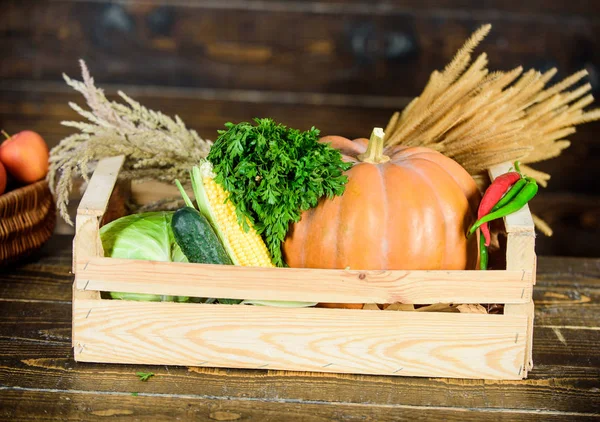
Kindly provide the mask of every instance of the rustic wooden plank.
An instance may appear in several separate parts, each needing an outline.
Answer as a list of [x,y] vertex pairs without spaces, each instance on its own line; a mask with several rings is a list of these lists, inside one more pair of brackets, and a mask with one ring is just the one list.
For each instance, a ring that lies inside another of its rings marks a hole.
[[[46,357],[30,343],[21,345],[22,356],[8,356],[0,361],[0,382],[6,387],[49,389],[47,388],[73,389],[92,392],[128,392],[135,391],[161,394],[219,396],[226,395],[230,398],[252,397],[259,400],[268,399],[307,401],[327,399],[331,401],[396,405],[401,404],[421,406],[443,406],[496,408],[511,407],[519,409],[530,409],[571,411],[576,410],[591,412],[600,410],[595,390],[599,373],[597,367],[581,368],[549,366],[538,366],[530,379],[521,381],[489,381],[368,376],[359,376],[344,374],[308,373],[256,370],[227,370],[221,369],[154,366],[110,365],[73,362],[68,353],[53,345],[45,346]],[[150,383],[141,383],[135,375],[139,370],[156,373]]]
[[[572,327],[576,329],[582,327],[593,329],[599,327],[600,301],[600,259],[566,258],[546,258],[542,257],[539,261],[537,273],[539,282],[534,289],[534,299],[536,303],[536,325],[547,326],[562,332],[565,327]],[[584,336],[586,331],[582,331]]]
[[466,378],[521,379],[524,344],[526,340],[526,318],[519,316],[470,314],[390,312],[329,309],[288,309],[282,308],[164,303],[159,304],[144,302],[76,300],[73,313],[75,359],[79,361],[132,363],[186,364],[198,366],[284,369],[329,372],[363,373],[412,376],[437,375]]
[[[108,157],[99,161],[77,209],[76,223],[76,231],[73,246],[73,270],[77,260],[104,255],[102,243],[99,234],[100,221],[106,211],[116,184],[119,172],[126,158],[122,156]],[[73,298],[88,299],[100,299],[100,292],[84,292],[76,289],[73,284]]]
[[586,328],[599,327],[600,303],[600,259],[568,258],[553,258],[539,257],[537,272],[539,282],[534,289],[534,299],[536,303],[536,325],[546,326],[558,329],[561,333],[565,327]]
[[[8,288],[6,283],[0,283],[0,298],[8,298],[15,290],[28,289],[28,283],[35,283],[37,277],[50,278],[57,276],[61,280],[73,276],[70,271],[73,237],[68,235],[57,235],[52,237],[35,258],[17,268],[7,269],[2,275],[3,282],[8,281],[14,287]],[[539,282],[536,288],[551,288],[556,287],[571,288],[574,295],[576,290],[597,289],[600,284],[600,258],[595,259],[571,257],[551,257],[541,256],[539,260],[537,270]],[[50,297],[36,296],[38,289],[33,287],[27,290],[31,299],[50,299]],[[61,296],[70,293],[65,291],[53,299],[62,300],[69,300],[71,296]],[[541,296],[535,296],[536,301],[541,301]]]
[[[537,273],[539,282],[534,289],[534,299],[536,303],[536,324],[560,326],[567,320],[574,326],[595,326],[595,319],[600,312],[600,260],[578,258],[540,257]],[[17,269],[9,270],[1,276],[0,291],[0,299],[5,300],[14,299],[28,301],[56,301],[69,302],[71,298],[71,287],[73,276],[70,271],[72,236],[55,236],[44,247],[40,256],[40,261],[27,264]]]
[[[10,316],[10,322],[0,325],[0,385],[26,388],[132,392],[131,385],[147,388],[150,393],[194,394],[217,397],[266,397],[273,400],[319,400],[327,396],[331,401],[366,403],[395,403],[422,406],[444,406],[472,408],[517,408],[572,412],[600,413],[600,405],[597,393],[600,363],[600,338],[598,330],[581,330],[599,320],[596,306],[600,281],[600,266],[597,259],[540,257],[538,269],[538,284],[533,292],[539,308],[550,307],[546,317],[554,316],[566,345],[558,337],[553,326],[536,327],[534,346],[535,368],[524,381],[475,381],[324,374],[305,374],[258,370],[220,370],[200,368],[188,373],[186,368],[152,366],[143,368],[158,374],[148,383],[140,383],[134,374],[138,366],[73,363],[68,335],[69,306],[66,302],[45,310],[50,305],[20,301],[10,305],[5,300],[0,307],[0,321],[6,321],[6,315]],[[60,254],[60,258],[46,257],[40,262],[25,266],[25,271],[54,272],[58,266],[64,268],[64,276],[68,275],[69,253]],[[11,287],[0,290],[0,300],[15,295],[14,290],[27,287],[28,280],[17,269],[10,271]],[[70,237],[59,237],[65,249],[70,244]],[[45,316],[56,323],[44,324],[41,315]],[[68,284],[61,283],[65,288],[64,297],[69,298]],[[30,287],[31,298],[35,299],[37,289]],[[535,324],[543,322],[538,311]],[[46,294],[42,292],[42,299],[52,300]],[[47,247],[59,250],[52,242]],[[592,299],[588,302],[581,303],[586,296]],[[27,315],[35,311],[30,321]]]
[[[34,342],[10,342],[0,339],[0,348],[14,353],[0,355],[0,384],[6,387],[25,389],[67,389],[93,393],[115,392],[128,393],[134,391],[159,395],[170,394],[180,396],[199,395],[207,397],[250,398],[257,400],[322,401],[395,405],[434,406],[498,409],[507,408],[563,411],[600,412],[600,401],[595,393],[600,377],[600,367],[582,367],[547,365],[538,365],[526,381],[486,381],[438,378],[386,377],[342,374],[255,370],[235,370],[210,368],[163,366],[110,365],[74,362],[68,344],[46,344],[42,347]],[[135,373],[141,371],[155,373],[150,383],[140,382]]]
[[[75,272],[75,266],[78,259],[90,259],[90,257],[104,256],[102,243],[99,234],[99,226],[101,215],[84,215],[78,214],[76,220],[76,231],[73,246],[73,272]],[[73,283],[73,298],[79,298],[100,299],[100,293],[96,291],[85,292],[77,289]],[[101,202],[108,203],[108,196],[106,200]]]
[[43,265],[28,265],[18,270],[7,272],[7,274],[2,274],[0,285],[0,300],[22,300],[34,302],[42,300],[51,301],[71,301],[68,289],[73,284],[73,275],[69,272],[70,260],[69,256],[69,261],[54,265],[45,264]]
[[[121,89],[150,108],[158,109],[169,115],[177,114],[203,137],[214,139],[217,130],[222,129],[225,122],[249,120],[255,117],[270,117],[294,127],[306,129],[313,125],[322,130],[322,134],[339,134],[350,137],[367,136],[372,127],[385,125],[395,108],[403,108],[411,97],[393,97],[389,102],[375,101],[369,97],[354,95],[327,95],[304,97],[300,94],[292,93],[280,96],[265,92],[256,92],[252,100],[235,91],[182,89],[163,87],[147,87],[132,85],[115,85],[99,82],[113,100],[116,89]],[[44,135],[48,143],[53,146],[61,139],[73,133],[73,129],[61,126],[60,120],[80,120],[79,116],[67,105],[72,101],[84,105],[83,98],[60,82],[12,81],[0,83],[0,123],[10,133],[14,133],[26,127],[31,127]],[[594,147],[595,135],[600,128],[600,121],[580,126],[571,140],[577,141],[558,158],[534,165],[534,167],[550,172],[555,176],[551,181],[548,190],[570,190],[572,194],[595,190],[595,185],[583,183],[592,176],[600,176],[600,157]],[[560,205],[566,201],[559,200]]]
[[[600,195],[597,191],[594,195],[592,189],[596,189],[600,162],[592,155],[583,163],[582,175],[577,171],[573,171],[567,176],[570,167],[567,160],[566,167],[563,171],[567,180],[553,178],[551,184],[558,183],[571,185],[570,192],[542,192],[532,200],[531,210],[550,225],[554,232],[552,237],[539,236],[536,242],[536,249],[539,255],[545,255],[552,254],[562,256],[581,256],[596,257],[600,256],[600,245],[598,241],[600,234]],[[588,193],[575,193],[574,189],[581,190],[588,190]],[[588,168],[595,165],[595,169]]]
[[600,258],[566,257],[541,257],[538,261],[537,273],[539,277],[544,279],[544,283],[551,286],[558,285],[564,286],[569,285],[576,287],[597,287],[600,283]]
[[575,216],[581,221],[582,226],[593,232],[598,229],[600,222],[597,217],[600,215],[600,203],[597,196],[573,192],[543,192],[543,195],[537,196],[532,199],[530,203],[533,210],[550,224],[555,223],[558,218],[570,215]]
[[[597,365],[598,359],[598,349],[599,337],[594,335],[590,338],[584,338],[580,336],[571,336],[569,332],[565,333],[565,338],[570,345],[574,345],[574,349],[567,349],[564,344],[550,338],[554,333],[549,330],[545,330],[547,333],[541,337],[544,341],[537,345],[536,341],[536,354],[539,350],[540,356],[544,358],[543,360],[536,356],[537,363],[541,360],[547,364],[539,366],[536,369],[532,374],[533,377],[539,377],[536,382],[531,381],[530,387],[541,385],[543,385],[554,388],[560,386],[561,392],[560,396],[566,398],[565,393],[567,391],[574,394],[581,394],[581,392],[576,393],[577,389],[582,386],[581,381],[577,381],[579,386],[575,390],[566,387],[565,381],[558,382],[554,377],[564,373],[561,371],[569,371],[571,370],[569,366],[564,367],[556,366],[548,373],[544,372],[540,373],[539,370],[548,371],[544,367],[548,368],[547,365],[549,363],[546,357],[559,356],[554,362],[555,365],[574,365],[587,364],[595,365],[596,369],[600,367],[600,365]],[[8,315],[27,315],[27,312],[31,312],[30,305],[23,303],[18,303],[21,308],[15,307],[6,309]],[[14,349],[4,346],[0,348],[8,353],[5,356],[12,359],[16,356],[25,358],[28,355],[22,351],[27,349],[25,347]],[[49,364],[47,360],[43,360],[53,356],[52,353],[46,354],[42,352],[37,355],[36,356],[42,360],[33,362],[29,360],[28,361],[32,366]],[[15,328],[21,327],[29,325],[27,317],[19,319],[17,318],[12,318],[12,327]],[[92,368],[92,374],[95,374],[89,377],[88,385],[93,385],[98,381],[97,370],[102,367],[98,365]],[[485,382],[485,392],[475,393],[477,397],[489,397],[490,391],[490,382]],[[114,373],[114,369],[108,369],[109,378],[112,380],[108,381],[112,387],[115,378],[109,374]],[[595,384],[597,387],[597,377],[593,376],[589,379],[593,380],[590,385],[593,391]],[[46,311],[45,315],[58,315],[57,310],[53,309],[50,311]],[[54,345],[54,341],[45,341],[43,347],[46,348]],[[40,340],[28,344],[34,344],[36,350],[39,348]],[[498,385],[499,392],[504,398],[505,390]],[[398,389],[398,385],[394,391],[402,391],[403,395],[406,393],[405,388]],[[40,320],[39,315],[33,315],[33,321],[35,322]],[[575,379],[579,380],[579,378],[571,376],[565,378],[574,380]],[[70,355],[70,352],[65,344],[66,355]],[[512,389],[520,389],[519,384],[510,388]],[[176,385],[182,381],[179,378],[174,381]],[[465,388],[464,384],[457,387],[460,390]],[[86,382],[82,379],[78,379],[77,383]],[[537,392],[531,392],[536,396],[541,393]],[[377,390],[378,394],[382,392],[378,386]],[[42,374],[41,377],[45,379],[47,374]],[[314,389],[314,380],[310,387]],[[31,372],[28,368],[25,373],[26,374]],[[581,347],[587,348],[582,352]],[[227,374],[231,371],[223,372],[223,374]],[[246,394],[248,390],[241,390]],[[584,362],[580,359],[585,356]],[[479,385],[483,389],[484,384]],[[556,397],[555,393],[550,396]],[[547,378],[552,376],[553,380]],[[524,399],[529,396],[525,394]],[[15,342],[11,341],[10,346]],[[19,379],[25,378],[27,377],[19,377]],[[431,392],[429,387],[426,388]],[[67,309],[67,305],[65,305],[65,309]],[[170,369],[166,369],[167,373]],[[443,396],[448,393],[441,394]],[[529,403],[531,403],[531,399],[529,399]],[[545,381],[541,384],[540,381]],[[14,341],[21,341],[17,339]],[[351,383],[354,381],[347,381]],[[36,386],[42,384],[35,384]],[[427,397],[432,396],[428,394]],[[536,334],[540,335],[537,331]],[[379,379],[377,376],[375,379]]]
[[[99,81],[179,86],[197,86],[233,89],[253,89],[304,92],[344,92],[374,95],[417,95],[432,71],[443,67],[476,26],[488,20],[494,25],[494,30],[482,49],[489,53],[491,67],[503,69],[520,65],[556,65],[565,73],[570,73],[588,64],[585,58],[593,55],[597,45],[600,23],[587,15],[574,17],[564,14],[558,19],[549,19],[529,12],[515,17],[500,13],[472,14],[465,10],[453,15],[422,9],[413,14],[410,8],[388,9],[363,6],[359,11],[350,9],[328,14],[332,7],[322,6],[309,10],[280,7],[261,9],[254,7],[203,6],[187,2],[167,6],[167,2],[154,3],[163,7],[162,14],[150,5],[132,2],[122,5],[95,2],[64,1],[60,2],[10,2],[0,21],[7,35],[0,40],[0,48],[10,53],[0,65],[0,78],[57,80],[64,71],[72,75],[77,73],[77,59],[86,58]],[[139,66],[151,62],[154,66]],[[570,54],[577,49],[581,54]]]
[[[534,355],[550,357],[556,354],[572,363],[582,359],[592,359],[600,364],[600,328],[598,324],[600,312],[600,292],[597,288],[591,296],[581,295],[569,300],[572,290],[562,288],[548,289],[541,287],[535,287],[543,292],[536,305],[535,324]],[[34,341],[55,341],[59,339],[66,341],[70,340],[70,330],[71,326],[70,305],[69,301],[46,301],[24,300],[10,301],[3,298],[0,308],[0,336],[7,338],[25,338]],[[544,364],[539,360],[536,364]],[[592,302],[586,302],[590,298]]]
[[[131,192],[131,200],[138,205],[143,205],[152,203],[165,198],[175,198],[181,196],[177,187],[173,184],[162,182],[151,180],[153,181],[146,181],[138,183],[132,183]],[[193,196],[193,190],[188,188],[187,192],[191,199]]]
[[112,192],[117,180],[118,174],[124,161],[125,157],[121,156],[111,157],[100,160],[88,184],[85,192],[80,202],[78,209],[78,214],[83,215],[90,215],[98,217],[102,216],[105,212]]
[[[373,2],[369,2],[365,0],[318,0],[296,1],[269,0],[249,3],[242,0],[229,0],[226,4],[218,0],[205,0],[199,5],[193,2],[184,4],[188,7],[193,7],[225,9],[234,11],[240,9],[250,9],[258,11],[289,12],[306,12],[335,14],[352,13],[393,14],[409,12],[417,14],[423,10],[437,16],[458,17],[466,14],[478,16],[489,14],[498,14],[502,12],[507,19],[518,19],[523,14],[532,15],[541,19],[559,19],[566,14],[570,16],[579,15],[587,17],[594,16],[593,13],[600,10],[597,4],[582,0],[569,1],[565,0],[533,0],[526,2],[515,0],[492,1],[487,3],[471,0],[392,0]],[[165,4],[166,0],[143,0],[146,6],[158,7]],[[78,0],[82,2],[111,3],[111,0]]]
[[[598,288],[600,281],[600,266],[596,260],[591,260],[572,258],[549,258],[541,257],[538,269],[540,281],[534,292],[537,303],[536,324],[544,326],[547,332],[542,338],[544,342],[540,345],[536,343],[534,350],[551,357],[554,352],[552,347],[563,347],[554,330],[557,327],[569,345],[577,345],[581,338],[573,337],[570,332],[581,327],[594,327],[598,312]],[[40,290],[29,284],[28,277],[21,278],[20,272],[9,272],[9,280],[17,280],[10,289],[2,289],[2,297],[7,299],[14,290],[29,286],[29,290],[25,290],[33,301]],[[22,302],[19,308],[10,308],[7,303],[3,303],[3,310],[11,310],[10,315],[22,315],[25,309],[39,309],[40,305]],[[56,272],[56,266],[42,263],[24,267],[26,275],[29,267],[43,274],[47,271]],[[14,317],[10,327],[4,326],[11,332],[20,327],[25,327],[29,324]],[[64,290],[59,300],[69,301],[69,283],[61,282]],[[63,258],[64,277],[68,277],[68,256],[66,253]],[[583,341],[588,334],[595,336],[597,332],[580,330]],[[64,236],[62,243],[65,248],[69,246],[69,237]],[[594,357],[594,349],[585,351],[584,355]],[[47,258],[47,262],[56,264],[59,260]],[[561,352],[563,357],[569,357],[573,352]],[[47,315],[56,315],[57,310],[47,311]],[[51,299],[42,293],[40,299]],[[63,313],[68,319],[68,308]],[[48,248],[55,249],[51,243]],[[44,340],[40,334],[37,339]],[[541,331],[536,326],[536,333]]]
[[[564,325],[564,320],[569,320],[573,326],[594,326],[594,316],[600,312],[600,265],[599,260],[577,258],[541,257],[537,272],[539,280],[534,290],[534,299],[536,303],[536,324],[557,326]],[[74,276],[70,272],[72,236],[55,236],[45,246],[40,255],[40,260],[2,274],[2,283],[0,283],[0,299],[5,300],[15,299],[29,301],[58,301],[69,302],[71,298],[71,284]]]
[[[583,15],[588,17],[593,16],[594,12],[600,12],[598,5],[584,0],[577,0],[570,2],[566,0],[534,0],[523,2],[515,0],[492,1],[484,3],[474,0],[392,0],[371,2],[363,0],[313,0],[298,2],[291,1],[271,0],[262,1],[249,6],[243,0],[239,1],[229,1],[226,7],[232,10],[249,7],[255,10],[276,11],[308,11],[335,14],[354,13],[390,14],[408,12],[417,14],[422,11],[440,16],[451,17],[457,17],[466,15],[480,16],[488,14],[501,14],[508,19],[517,19],[522,18],[521,14],[533,15],[540,18],[551,19],[553,14]],[[223,7],[223,3],[218,0],[208,0],[202,5],[206,7]],[[165,0],[149,0],[154,5],[162,4]],[[110,0],[101,0],[107,2]]]
[[[129,393],[133,391],[158,395],[170,394],[178,396],[196,395],[227,399],[252,398],[258,401],[274,400],[303,402],[318,401],[382,404],[388,405],[433,406],[498,409],[508,408],[562,411],[599,412],[600,404],[595,390],[600,373],[597,367],[582,368],[547,366],[537,366],[530,379],[521,381],[488,381],[367,376],[256,370],[239,370],[154,366],[109,365],[73,362],[66,352],[55,346],[45,346],[46,357],[30,344],[23,344],[21,357],[10,356],[0,360],[0,382],[3,386],[21,389],[49,389],[76,390],[92,393]],[[134,374],[140,370],[157,374],[147,383],[142,383]]]
[[536,363],[542,363],[546,365],[573,365],[600,366],[600,352],[596,349],[600,340],[600,330],[596,329],[588,329],[585,327],[572,327],[574,328],[561,327],[557,330],[553,327],[535,327],[533,344],[534,346],[534,359]]
[[[548,173],[552,175],[547,189],[541,189],[542,193],[549,192],[560,194],[557,198],[560,206],[557,211],[568,207],[569,203],[565,200],[570,194],[580,201],[586,201],[584,194],[598,196],[598,184],[594,182],[600,176],[600,152],[593,142],[589,143],[585,139],[592,139],[595,133],[597,134],[600,129],[600,122],[597,121],[577,127],[577,133],[570,137],[574,143],[558,157],[550,160],[533,164],[534,168]],[[553,208],[544,208],[542,204],[538,204],[537,208],[552,216]],[[537,200],[532,200],[532,206],[536,204]],[[597,99],[594,105],[598,106]],[[541,194],[536,198],[542,198]]]
[[549,421],[591,420],[598,415],[577,411],[571,412],[501,409],[496,410],[484,409],[468,409],[431,407],[360,405],[351,403],[305,402],[288,402],[280,400],[258,401],[251,399],[231,399],[227,398],[183,395],[147,395],[143,393],[123,393],[93,394],[67,390],[17,389],[1,389],[0,394],[3,399],[0,408],[0,416],[12,420],[52,420],[61,419],[92,420],[110,417],[160,420],[189,419],[215,420],[220,421],[241,420],[266,422],[283,420],[290,421],[304,421],[308,420],[323,421],[343,419],[394,421],[398,419],[464,421],[466,417],[473,420],[492,417],[499,421],[537,421],[541,417]]
[[533,339],[534,317],[534,304],[531,300],[529,303],[521,304],[505,304],[503,314],[509,316],[521,316],[525,317],[527,321],[525,349],[522,362],[523,364],[523,376],[526,377],[529,371],[533,369],[534,362],[533,359]]
[[50,302],[2,301],[0,308],[0,337],[11,341],[22,340],[31,341],[41,345],[58,341],[63,342],[71,339],[71,304],[67,302]]
[[184,263],[145,261],[110,258],[84,258],[76,262],[76,289],[92,291],[116,291],[201,297],[224,297],[237,299],[303,301],[310,302],[356,303],[415,303],[419,304],[440,303],[527,303],[531,298],[533,271],[520,270],[510,271],[488,271],[483,278],[481,273],[473,271],[400,271],[329,270],[300,268],[263,268]]
[[[536,302],[535,317],[536,329],[543,327],[561,332],[565,330],[581,330],[583,335],[587,332],[600,329],[598,325],[598,315],[600,315],[600,289],[590,290],[584,288],[581,292],[570,287],[566,288],[538,286],[534,290],[534,298]],[[56,298],[48,296],[57,290],[48,290],[33,298],[15,294],[4,295],[1,300],[2,306],[5,310],[14,310],[14,314],[23,316],[23,312],[28,308],[38,309],[42,306],[50,306],[54,303],[65,304],[66,307],[70,302],[71,282],[65,279],[60,284],[61,295]],[[62,331],[66,330],[70,320],[68,310],[57,310],[48,311],[48,314],[57,315],[64,313],[64,322],[57,321],[56,330]],[[21,332],[29,323],[25,321],[23,326],[18,325],[19,319],[15,318],[10,326],[5,328],[3,336],[11,332]],[[33,285],[31,292],[39,291],[38,286]],[[19,288],[22,284],[16,283],[12,287]],[[32,328],[29,332],[34,332],[37,328]],[[8,297],[15,296],[12,301]],[[20,304],[15,308],[15,303]],[[44,337],[35,337],[41,339]]]
[[[589,365],[595,363],[600,365],[600,356],[597,351],[600,346],[600,328],[596,326],[576,325],[580,323],[597,323],[598,307],[594,309],[583,309],[589,316],[587,320],[576,321],[572,322],[564,319],[583,311],[557,312],[552,321],[540,317],[540,311],[537,312],[534,342],[534,355],[537,364]],[[57,341],[65,342],[71,340],[70,304],[55,304],[23,302],[9,303],[4,302],[2,306],[2,313],[9,312],[20,317],[5,319],[0,323],[0,337],[14,340],[25,339],[43,344],[51,344]],[[45,309],[43,315],[35,314],[30,311],[32,307]],[[10,356],[14,354],[16,350],[2,349]],[[53,322],[47,322],[48,315],[52,315]],[[537,365],[531,374],[537,374]]]
[[591,330],[595,329],[600,331],[600,321],[596,318],[600,313],[600,287],[595,289],[568,287],[554,287],[536,286],[534,297],[536,301],[536,310],[535,314],[536,324],[540,326],[544,326],[553,327],[559,330],[565,326],[578,328],[585,327]]

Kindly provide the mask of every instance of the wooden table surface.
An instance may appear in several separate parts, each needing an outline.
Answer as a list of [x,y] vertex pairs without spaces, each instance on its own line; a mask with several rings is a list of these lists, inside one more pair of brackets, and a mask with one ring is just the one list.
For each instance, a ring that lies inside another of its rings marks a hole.
[[[118,419],[171,420],[175,419],[282,421],[315,420],[489,420],[562,420],[567,421],[600,419],[600,259],[538,257],[538,282],[534,290],[536,305],[534,337],[534,368],[526,381],[496,381],[343,375],[260,370],[214,369],[166,366],[145,366],[74,363],[71,345],[71,236],[55,236],[40,252],[19,267],[0,270],[0,420],[94,420],[109,417]],[[135,374],[142,371],[156,374],[145,383]]]

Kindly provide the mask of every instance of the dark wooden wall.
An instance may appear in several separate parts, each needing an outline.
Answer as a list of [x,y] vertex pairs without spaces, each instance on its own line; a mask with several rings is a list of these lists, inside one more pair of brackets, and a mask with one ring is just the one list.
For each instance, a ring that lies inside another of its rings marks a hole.
[[[480,49],[489,53],[490,68],[505,70],[520,65],[542,69],[558,66],[560,78],[587,67],[597,97],[600,91],[600,0],[331,0],[309,1],[268,0],[260,1],[226,0],[123,0],[5,1],[0,1],[0,126],[11,133],[27,128],[39,131],[52,146],[72,131],[60,124],[60,120],[77,118],[66,102],[82,100],[60,79],[63,72],[79,79],[78,58],[85,59],[98,84],[112,94],[120,88],[147,106],[178,115],[205,138],[213,139],[223,123],[267,116],[297,128],[319,127],[323,133],[355,137],[368,134],[374,125],[385,125],[390,114],[420,92],[432,70],[442,68],[469,34],[482,23],[491,22],[494,28]],[[559,158],[539,164],[539,168],[554,174],[550,185],[533,202],[532,209],[551,223],[556,233],[551,239],[540,236],[537,248],[540,254],[587,256],[600,256],[600,123],[584,125],[571,139],[574,145]]]

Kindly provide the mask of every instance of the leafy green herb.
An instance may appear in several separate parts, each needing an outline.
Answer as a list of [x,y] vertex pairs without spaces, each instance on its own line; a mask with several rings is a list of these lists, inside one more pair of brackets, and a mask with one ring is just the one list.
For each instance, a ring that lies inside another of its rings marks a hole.
[[132,392],[131,395],[134,396],[138,396],[138,392]]
[[148,381],[150,377],[154,376],[154,373],[148,372],[150,373],[141,372],[137,372],[136,374],[140,379],[140,380],[144,382]]
[[304,132],[278,124],[270,119],[255,119],[256,125],[245,122],[237,124],[227,123],[212,147],[207,158],[212,163],[216,176],[215,181],[231,194],[229,198],[236,207],[238,221],[247,229],[246,217],[264,240],[271,254],[275,265],[284,266],[281,247],[289,228],[290,223],[299,221],[302,212],[317,205],[319,199],[323,197],[331,198],[344,192],[347,177],[342,173],[353,165],[343,162],[340,152],[326,144],[318,142],[320,132],[314,128]]

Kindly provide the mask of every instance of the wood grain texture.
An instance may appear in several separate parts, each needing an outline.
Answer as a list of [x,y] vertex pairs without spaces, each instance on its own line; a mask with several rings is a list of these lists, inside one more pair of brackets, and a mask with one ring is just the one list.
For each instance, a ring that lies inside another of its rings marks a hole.
[[[563,326],[565,321],[570,321],[573,326],[598,326],[591,317],[600,313],[600,287],[597,282],[600,277],[600,260],[579,258],[553,258],[541,257],[537,273],[541,281],[534,287],[533,297],[536,303],[536,326]],[[32,262],[17,269],[8,269],[2,276],[2,283],[0,283],[0,295],[6,300],[22,301],[22,303],[32,303],[54,301],[70,303],[72,294],[71,289],[74,274],[70,272],[72,236],[56,236],[34,257],[41,262]]]
[[[83,260],[104,255],[103,246],[99,234],[100,222],[106,211],[116,184],[119,172],[126,158],[121,155],[100,160],[89,182],[78,206],[75,224],[76,230],[73,246],[73,271],[75,272],[77,259]],[[73,300],[80,299],[100,299],[100,293],[96,291],[86,291],[78,290],[74,283],[73,288]]]
[[[532,413],[535,420],[585,420],[597,418],[600,413],[599,394],[600,366],[600,260],[540,256],[538,268],[538,283],[534,290],[536,309],[534,348],[535,367],[526,380],[510,381],[399,377],[278,371],[274,370],[224,369],[147,365],[112,365],[74,362],[70,331],[71,259],[71,236],[56,236],[26,265],[0,274],[0,407],[4,419],[19,420],[27,418],[16,414],[15,391],[26,390],[32,394],[23,398],[40,406],[27,406],[30,415],[59,415],[53,419],[93,419],[92,411],[112,409],[144,415],[146,406],[154,409],[159,397],[166,416],[176,416],[179,408],[191,400],[211,399],[215,405],[224,407],[239,400],[251,402],[258,416],[268,403],[289,404],[315,403],[333,406],[328,420],[362,418],[357,409],[385,407],[397,420],[402,409],[415,407],[421,412],[434,412],[427,419],[449,418],[450,412],[458,412],[463,420],[479,420],[483,417],[498,419],[515,416],[515,420],[524,420]],[[143,404],[121,400],[138,391],[141,397],[153,397]],[[157,374],[148,382],[140,382],[134,373],[140,370]],[[74,405],[72,394],[80,394],[91,401],[82,406]],[[71,406],[63,405],[59,397],[71,396]],[[284,417],[292,418],[301,413],[291,409]],[[122,405],[112,401],[103,407],[115,393]],[[44,394],[56,394],[56,400],[46,400]],[[252,416],[239,408],[242,416]],[[383,412],[373,419],[382,420]],[[563,340],[558,339],[556,328]]]
[[[181,196],[178,189],[175,185],[163,182],[151,180],[152,181],[147,181],[132,183],[131,190],[131,199],[135,204],[142,205],[148,204],[166,198],[173,198]],[[189,189],[186,191],[191,199],[193,196],[193,190]]]
[[[533,0],[526,2],[520,2],[516,0],[489,0],[484,3],[471,0],[376,0],[366,4],[364,0],[314,0],[298,1],[266,0],[259,1],[229,0],[225,3],[219,0],[206,0],[199,4],[192,2],[186,2],[184,6],[189,7],[226,9],[234,11],[239,9],[263,11],[275,11],[316,12],[332,14],[365,12],[372,14],[392,14],[405,11],[418,13],[422,10],[438,15],[445,14],[449,17],[462,15],[468,12],[475,14],[498,14],[504,11],[509,17],[513,15],[526,14],[548,19],[560,18],[561,14],[566,14],[570,17],[586,17],[600,10],[597,4],[591,4],[586,0],[552,0],[548,1],[540,0]],[[158,6],[166,4],[166,0],[144,0],[144,4],[150,6]],[[111,0],[74,0],[81,2],[111,3]]]
[[[75,221],[76,229],[73,244],[73,260],[72,264],[73,272],[75,272],[77,260],[83,260],[104,255],[103,246],[99,234],[99,228],[100,220],[102,215],[84,215],[78,214]],[[73,299],[77,298],[86,299],[100,299],[100,292],[96,291],[84,291],[76,288],[74,283],[72,289]]]
[[125,157],[121,155],[100,160],[86,188],[86,190],[81,200],[77,211],[79,215],[90,215],[100,217],[105,213],[110,199],[111,194],[116,184],[117,178],[124,161]]
[[[0,66],[0,79],[58,80],[63,72],[77,74],[78,58],[86,59],[98,81],[110,82],[226,89],[257,89],[269,91],[339,93],[392,96],[417,96],[433,69],[442,69],[476,26],[489,20],[495,28],[480,50],[488,52],[491,68],[502,70],[522,64],[526,67],[557,65],[563,74],[571,73],[586,65],[598,65],[594,53],[600,33],[600,22],[586,15],[574,16],[563,14],[560,20],[549,18],[533,8],[527,13],[473,13],[470,5],[447,14],[421,7],[370,7],[364,2],[360,8],[326,2],[312,3],[317,6],[298,7],[299,2],[272,1],[241,6],[245,2],[171,3],[165,1],[116,4],[86,1],[36,2],[9,2],[0,24],[8,34],[0,42],[0,47],[11,54]],[[141,67],[140,63],[154,63]]]
[[[233,421],[238,420],[264,422],[289,421],[293,422],[308,421],[327,421],[336,420],[341,417],[348,419],[380,421],[384,422],[402,420],[426,421],[443,419],[447,421],[465,421],[466,414],[470,418],[493,418],[498,421],[536,421],[542,418],[546,421],[592,420],[594,416],[583,412],[509,411],[502,409],[495,410],[444,408],[437,407],[368,405],[349,403],[305,402],[257,401],[250,399],[229,399],[225,402],[221,398],[170,394],[162,395],[148,395],[141,393],[109,393],[102,396],[75,391],[46,391],[39,389],[23,390],[1,390],[5,399],[0,406],[0,417],[12,420],[48,420],[70,418],[81,420],[100,420],[108,418],[127,419],[148,419],[159,421],[195,419],[221,421]],[[24,404],[36,400],[36,406],[32,409]],[[43,409],[52,408],[51,414]]]
[[399,271],[328,270],[291,268],[265,268],[130,260],[111,258],[84,258],[77,261],[75,270],[77,290],[117,291],[202,297],[224,297],[241,299],[347,303],[392,303],[396,302],[421,304],[440,303],[525,303],[531,299],[533,275],[531,270],[499,271],[490,271],[483,273],[476,271]]
[[[550,238],[540,235],[536,240],[536,251],[541,255],[555,254],[561,256],[581,256],[600,257],[600,245],[597,241],[600,237],[600,199],[598,195],[573,193],[575,187],[568,192],[542,192],[531,201],[531,211],[542,218],[553,228],[554,234]],[[582,170],[588,176],[584,176],[578,171],[571,171],[572,177],[579,179],[565,182],[575,185],[580,182],[579,189],[592,189],[593,185],[598,185],[595,181],[598,177],[593,169],[587,170],[587,162]],[[581,181],[581,177],[589,177],[589,181]],[[599,164],[595,162],[596,167],[600,168]]]
[[525,304],[506,304],[504,308],[504,315],[513,316],[521,316],[526,318],[527,324],[525,335],[526,336],[525,345],[525,352],[523,356],[522,366],[523,370],[523,376],[527,377],[528,372],[532,370],[534,366],[533,355],[534,318],[535,310],[534,302],[532,301]]
[[378,374],[410,376],[440,376],[466,378],[521,379],[528,320],[521,316],[435,313],[414,313],[304,308],[293,309],[231,305],[210,305],[113,301],[77,300],[74,304],[74,332],[73,336],[75,359],[79,361],[186,365],[216,367],[263,368],[329,372]]
[[[313,401],[394,406],[445,407],[495,410],[500,413],[509,409],[518,410],[591,413],[600,411],[594,390],[600,373],[598,367],[538,365],[528,380],[510,381],[493,380],[489,381],[437,378],[394,377],[267,370],[237,370],[191,367],[162,366],[112,365],[74,362],[68,351],[68,345],[46,344],[42,347],[31,342],[10,342],[0,339],[3,350],[20,351],[21,356],[3,356],[0,368],[0,382],[6,388],[42,391],[54,389],[65,391],[74,390],[93,395],[103,396],[111,393],[169,395],[176,401],[185,397],[211,397],[220,402],[238,399],[252,399],[259,404],[264,401],[295,402],[308,402]],[[140,382],[135,373],[139,370],[156,373],[149,383]]]

